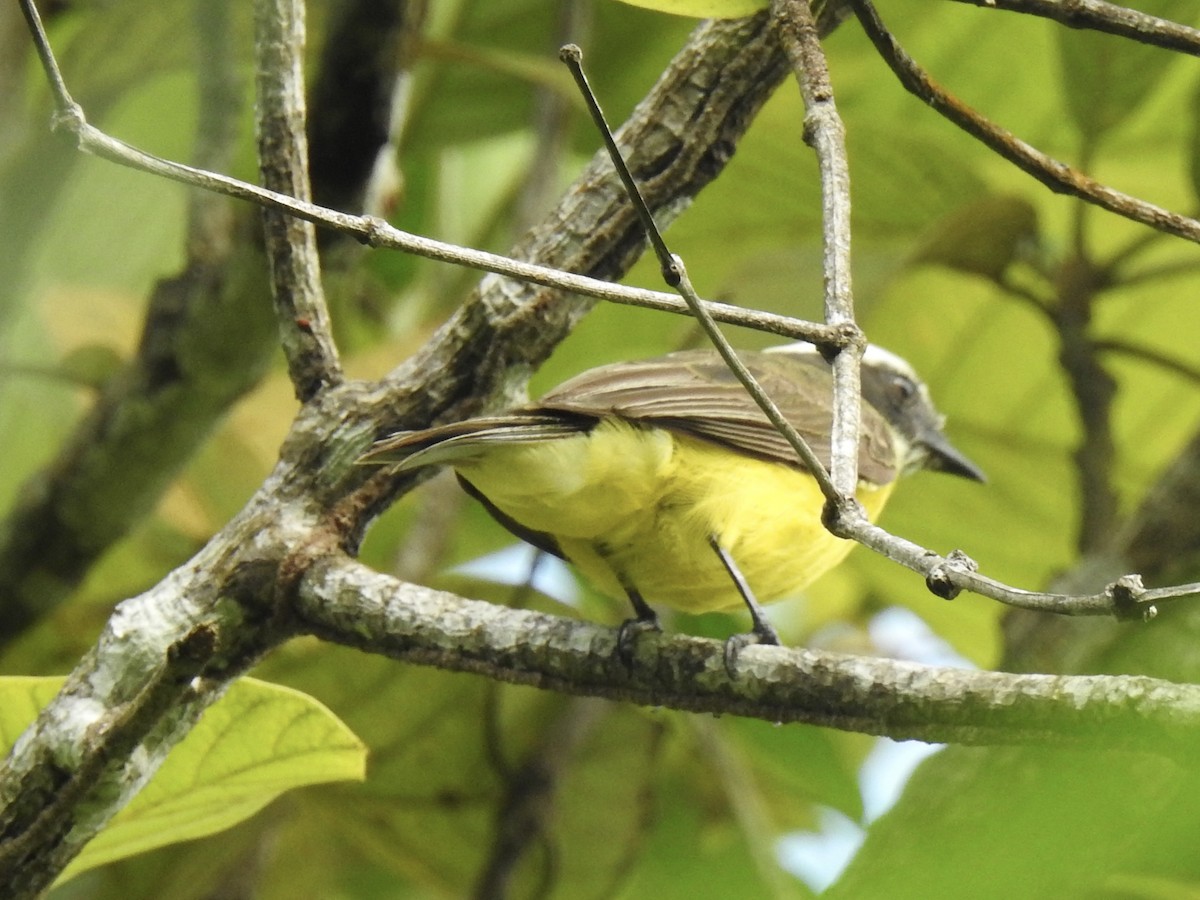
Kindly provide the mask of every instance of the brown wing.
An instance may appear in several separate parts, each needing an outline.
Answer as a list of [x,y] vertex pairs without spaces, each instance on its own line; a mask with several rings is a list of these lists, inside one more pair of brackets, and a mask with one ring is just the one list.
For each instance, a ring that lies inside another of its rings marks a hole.
[[[559,386],[524,411],[534,415],[564,413],[592,417],[616,416],[700,437],[753,456],[799,466],[801,461],[714,351],[684,351],[645,361],[621,363],[592,369]],[[830,465],[830,433],[832,421],[832,376],[829,368],[820,358],[780,353],[742,352],[740,358],[823,463]],[[859,466],[860,477],[880,485],[896,477],[896,451],[883,417],[869,405],[863,404]]]

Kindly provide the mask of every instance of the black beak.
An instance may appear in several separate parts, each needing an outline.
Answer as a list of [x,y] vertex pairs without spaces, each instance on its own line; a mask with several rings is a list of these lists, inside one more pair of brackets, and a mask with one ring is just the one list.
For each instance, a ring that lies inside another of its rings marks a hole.
[[920,436],[919,443],[929,450],[924,468],[984,483],[988,480],[982,470],[968,458],[954,447],[940,431],[931,430],[927,434]]

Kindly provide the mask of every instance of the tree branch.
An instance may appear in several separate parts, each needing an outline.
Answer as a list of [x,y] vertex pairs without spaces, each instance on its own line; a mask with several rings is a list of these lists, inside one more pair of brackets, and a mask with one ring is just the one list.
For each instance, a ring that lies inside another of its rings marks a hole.
[[[376,510],[401,487],[365,482],[365,470],[353,463],[375,433],[405,414],[428,418],[435,403],[478,403],[517,366],[545,357],[583,311],[543,288],[489,278],[473,299],[412,363],[416,377],[406,385],[402,370],[383,384],[342,383],[317,394],[300,412],[275,471],[239,515],[194,558],[145,595],[120,605],[99,641],[0,769],[0,799],[9,818],[0,822],[0,845],[20,842],[21,871],[0,870],[0,894],[13,897],[38,891],[126,803],[224,685],[284,636],[278,614],[288,608],[296,586],[310,562],[354,541]],[[652,203],[668,218],[722,170],[740,136],[785,69],[761,15],[749,20],[711,23],[698,30],[628,126],[635,164],[644,170]],[[641,242],[610,169],[597,162],[588,169],[567,201],[518,248],[519,253],[552,264],[565,264],[598,275],[616,275],[636,257]],[[192,679],[152,714],[133,716],[138,725],[121,746],[137,747],[123,758],[107,755],[90,737],[161,680],[172,647],[198,629],[214,633],[214,652],[199,681]],[[56,807],[51,820],[38,819],[65,772],[87,774],[74,803]],[[87,140],[177,175],[195,170],[146,158],[86,126]],[[247,195],[279,197],[281,206],[315,207],[217,176]],[[363,236],[385,233],[380,222],[358,219]],[[433,359],[459,360],[459,367],[423,366]],[[482,346],[488,365],[478,365]]]
[[396,581],[348,558],[328,558],[309,568],[298,589],[296,610],[302,629],[330,641],[416,663],[569,693],[700,712],[730,713],[777,722],[801,722],[904,739],[975,744],[1091,742],[1176,753],[1200,737],[1200,687],[1132,677],[1015,675],[923,666],[906,662],[779,647],[750,646],[739,656],[733,678],[725,671],[722,644],[711,640],[651,633],[639,639],[631,666],[616,654],[617,630],[529,611],[510,609]]
[[1194,56],[1200,56],[1200,30],[1102,0],[955,0],[983,8],[1013,11],[1051,19],[1073,28],[1085,28],[1107,33]]
[[[0,869],[0,889],[36,890],[127,801],[223,686],[296,626],[368,650],[517,682],[650,704],[754,715],[773,721],[805,721],[907,737],[976,743],[1027,740],[1094,741],[1184,753],[1200,723],[1197,689],[1154,680],[991,675],[777,648],[750,647],[739,657],[737,679],[727,677],[720,645],[696,639],[649,636],[639,642],[631,669],[614,659],[615,632],[598,626],[501,608],[401,584],[343,557],[373,513],[401,488],[352,465],[376,430],[421,423],[492,400],[506,382],[542,360],[583,311],[546,288],[491,277],[427,347],[381,384],[344,383],[318,393],[300,412],[275,470],[249,504],[203,551],[149,592],[119,606],[102,637],[0,770],[0,841],[18,848],[19,871]],[[762,17],[701,27],[623,133],[657,214],[669,218],[721,170],[740,134],[784,71],[782,55]],[[595,161],[560,208],[514,254],[602,277],[620,273],[641,250],[641,237],[607,165]],[[89,147],[189,183],[221,185],[223,190],[341,227],[369,242],[408,237],[373,220],[333,213],[274,193],[141,155],[89,128],[73,105],[70,117]],[[69,804],[53,804],[64,771],[80,779]],[[931,575],[948,562],[903,542]],[[944,583],[982,581],[964,566]],[[867,545],[882,546],[880,529],[862,535]]]
[[[255,0],[255,32],[258,154],[264,185],[271,190],[307,201],[311,198],[302,59],[306,41],[303,3],[298,0]],[[323,290],[314,224],[272,209],[263,209],[264,234],[281,341],[297,398],[304,403],[318,391],[343,379]]]
[[850,0],[862,26],[883,58],[906,89],[956,125],[1053,191],[1074,196],[1121,216],[1193,242],[1200,242],[1200,221],[1171,211],[1111,188],[1048,156],[985,118],[935,83],[900,46],[886,28],[870,0]]
[[[12,899],[39,896],[95,833],[141,789],[206,708],[281,635],[274,628],[269,598],[273,595],[277,566],[229,553],[226,544],[215,543],[195,561],[196,567],[179,571],[142,596],[120,604],[94,649],[85,657],[52,703],[42,712],[0,768],[0,894]],[[265,533],[267,522],[245,517],[238,538],[247,548]]]
[[1200,388],[1200,366],[1167,354],[1145,345],[1122,339],[1093,339],[1092,346],[1095,351],[1117,355],[1146,362],[1162,370],[1180,376]]
[[[825,56],[818,35],[817,23],[806,0],[774,0],[772,14],[797,79],[805,106],[804,137],[817,154],[822,192],[823,246],[823,269],[825,285],[825,320],[828,325],[858,329],[854,314],[850,259],[850,177],[844,127],[837,111]],[[831,479],[838,498],[829,507],[840,521],[853,514],[862,519],[862,511],[850,501],[858,486],[858,450],[861,412],[860,361],[866,339],[861,337],[833,358],[834,400],[831,445]]]

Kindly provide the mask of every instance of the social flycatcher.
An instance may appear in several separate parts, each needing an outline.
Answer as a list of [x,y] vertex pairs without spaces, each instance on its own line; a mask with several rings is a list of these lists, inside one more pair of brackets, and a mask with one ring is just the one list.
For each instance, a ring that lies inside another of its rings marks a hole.
[[[377,443],[362,461],[395,464],[400,472],[442,463],[454,467],[464,488],[514,534],[541,549],[572,562],[600,591],[632,600],[639,622],[654,623],[653,604],[697,614],[747,603],[760,641],[775,639],[753,600],[771,602],[796,593],[844,558],[854,543],[832,536],[821,523],[824,498],[812,475],[713,350],[698,350],[592,368],[552,390],[539,401],[508,412],[391,436]],[[874,345],[863,356],[858,498],[874,521],[901,475],[925,468],[983,481],[982,472],[948,442],[926,388],[906,362]],[[810,344],[792,344],[739,356],[821,461],[829,466],[833,380],[830,366]]]

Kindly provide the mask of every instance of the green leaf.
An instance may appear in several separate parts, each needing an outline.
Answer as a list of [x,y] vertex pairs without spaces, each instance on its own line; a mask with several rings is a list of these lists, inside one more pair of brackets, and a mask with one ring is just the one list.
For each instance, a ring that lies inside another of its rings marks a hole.
[[764,800],[775,810],[777,819],[785,828],[810,826],[809,804],[816,802],[835,808],[851,819],[858,820],[862,818],[862,802],[855,769],[858,759],[847,759],[846,741],[830,730],[811,726],[791,725],[784,726],[756,720],[732,717],[721,721],[721,733],[742,750],[764,792]]
[[[64,880],[94,867],[159,847],[216,833],[246,819],[287,790],[313,784],[364,778],[366,749],[351,730],[315,699],[292,689],[247,678],[235,683],[224,697],[209,709],[192,732],[176,747],[149,783],[81,853],[62,875]],[[10,746],[63,684],[61,678],[8,677],[0,680],[0,739]]]
[[35,677],[13,676],[0,678],[0,742],[6,754],[20,735],[33,721],[39,712],[55,695],[64,681],[59,677]]
[[630,5],[672,14],[702,18],[735,18],[750,15],[767,6],[767,0],[621,0]]
[[64,356],[58,365],[58,371],[61,376],[75,383],[98,389],[103,388],[110,379],[123,368],[124,360],[120,351],[110,345],[101,343],[88,343],[75,348]]
[[[1058,34],[1067,112],[1088,146],[1092,146],[1143,106],[1143,99],[1149,94],[1176,56],[1162,49],[1094,31],[1060,28]],[[1195,16],[1195,4],[1190,0],[1143,0],[1137,5],[1141,11],[1182,22],[1191,21]]]
[[890,900],[937,900],[966,897],[976,900],[1155,896],[1131,891],[1113,880],[1137,871],[1187,874],[1196,835],[1195,771],[1151,755],[1101,751],[1096,748],[1031,747],[991,748],[952,747],[921,763],[897,805],[869,827],[866,841],[841,878],[822,895],[829,900],[886,897]]
[[925,242],[918,248],[913,257],[913,262],[935,264],[996,280],[1000,278],[1011,264],[1033,247],[1038,235],[1037,211],[1025,198],[1012,195],[988,195],[967,203],[944,217],[934,226]]

